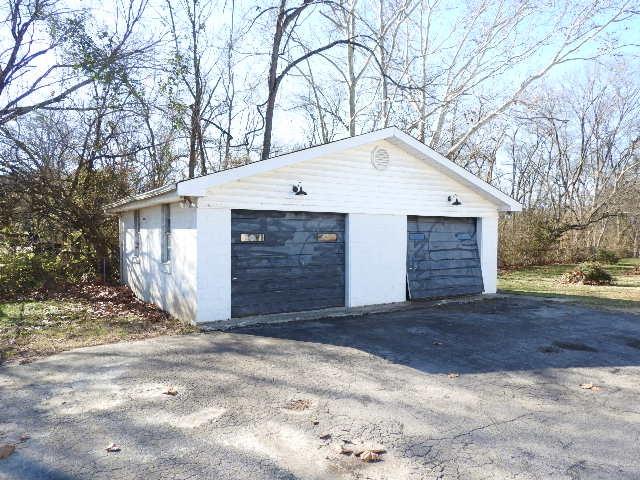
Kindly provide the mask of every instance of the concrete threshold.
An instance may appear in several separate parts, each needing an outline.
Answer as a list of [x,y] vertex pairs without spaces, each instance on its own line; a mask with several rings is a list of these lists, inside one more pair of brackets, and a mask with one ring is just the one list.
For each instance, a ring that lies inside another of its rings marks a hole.
[[297,312],[250,316],[196,324],[203,332],[228,330],[241,327],[264,324],[273,324],[297,321],[306,321],[332,318],[364,316],[373,314],[415,309],[439,305],[468,303],[496,298],[500,294],[485,294],[478,295],[454,297],[442,299],[421,301],[411,301],[355,307],[338,307]]

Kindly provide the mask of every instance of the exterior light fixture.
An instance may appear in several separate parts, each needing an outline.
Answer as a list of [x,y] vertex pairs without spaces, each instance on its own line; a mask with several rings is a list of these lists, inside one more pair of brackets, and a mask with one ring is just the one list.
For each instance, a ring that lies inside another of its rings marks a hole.
[[298,184],[292,186],[292,191],[293,191],[295,195],[307,195],[307,192],[304,191],[302,187],[300,182],[298,182]]
[[461,202],[456,194],[453,194],[448,196],[448,202],[453,206],[458,206],[462,205],[462,202]]

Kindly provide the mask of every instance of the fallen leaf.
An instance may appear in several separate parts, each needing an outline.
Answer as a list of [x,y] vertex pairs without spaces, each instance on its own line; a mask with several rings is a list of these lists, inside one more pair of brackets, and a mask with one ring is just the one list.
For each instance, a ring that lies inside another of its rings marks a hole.
[[456,378],[460,376],[459,373],[452,372],[447,374],[448,378]]
[[121,448],[117,445],[115,443],[111,443],[106,449],[107,452],[117,452],[121,451]]
[[178,391],[173,387],[169,387],[163,394],[172,396],[176,396],[178,393]]
[[292,400],[287,403],[284,408],[289,410],[293,410],[298,411],[305,410],[310,408],[312,403],[310,400],[306,399],[295,399],[297,400]]
[[0,445],[0,459],[5,459],[7,458],[14,453],[16,448],[15,444],[4,444]]
[[590,390],[594,392],[597,392],[602,390],[602,387],[595,385],[591,383],[582,383],[584,384],[580,384],[580,388]]
[[365,462],[372,462],[379,461],[381,457],[380,456],[379,454],[369,450],[365,450],[367,451],[362,452],[360,456],[360,459]]

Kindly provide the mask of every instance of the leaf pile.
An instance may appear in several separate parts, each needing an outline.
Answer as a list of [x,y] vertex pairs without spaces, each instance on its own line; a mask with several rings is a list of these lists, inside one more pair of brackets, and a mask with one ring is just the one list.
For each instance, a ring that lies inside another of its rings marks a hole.
[[613,279],[612,275],[608,272],[597,262],[583,262],[575,267],[573,270],[562,275],[561,283],[591,285],[611,285]]

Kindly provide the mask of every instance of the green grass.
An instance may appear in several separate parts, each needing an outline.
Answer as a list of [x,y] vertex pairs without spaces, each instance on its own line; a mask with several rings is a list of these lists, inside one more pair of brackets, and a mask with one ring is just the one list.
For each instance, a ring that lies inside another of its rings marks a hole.
[[178,334],[193,331],[193,327],[184,324],[159,311],[150,308],[148,313],[139,304],[136,310],[125,305],[116,305],[106,302],[71,298],[73,299],[29,301],[21,301],[0,303],[0,361],[24,359],[51,354],[72,348],[137,339],[166,334]]
[[499,291],[505,293],[524,294],[551,297],[559,297],[574,301],[583,302],[591,305],[635,310],[640,311],[640,275],[628,275],[627,272],[631,271],[636,265],[640,265],[640,259],[623,259],[617,264],[604,266],[614,277],[613,285],[601,286],[561,283],[562,274],[571,270],[575,265],[560,265],[538,266],[500,272],[498,284]]

